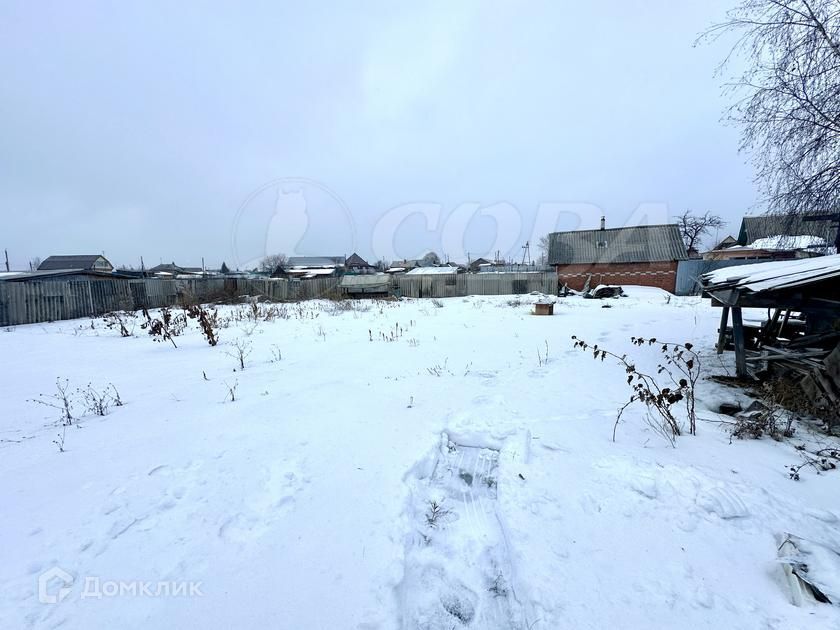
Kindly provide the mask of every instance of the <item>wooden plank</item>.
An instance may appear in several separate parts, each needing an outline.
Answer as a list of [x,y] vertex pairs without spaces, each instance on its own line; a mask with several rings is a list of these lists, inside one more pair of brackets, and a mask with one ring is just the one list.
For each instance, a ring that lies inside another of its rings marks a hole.
[[745,341],[742,313],[741,307],[732,307],[733,334],[736,358],[736,375],[740,378],[747,378],[749,374],[747,367]]
[[722,309],[721,316],[718,339],[716,348],[718,356],[723,353],[725,344],[725,339],[729,318],[730,306],[724,305]]

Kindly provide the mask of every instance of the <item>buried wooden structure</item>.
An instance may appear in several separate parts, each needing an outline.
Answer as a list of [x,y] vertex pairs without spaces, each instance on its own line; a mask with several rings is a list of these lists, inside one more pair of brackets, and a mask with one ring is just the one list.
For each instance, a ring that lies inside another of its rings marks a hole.
[[[713,306],[722,308],[717,350],[721,354],[726,346],[730,316],[733,347],[735,351],[737,377],[750,378],[756,372],[776,366],[802,375],[801,387],[808,393],[821,396],[834,404],[840,404],[840,379],[834,379],[831,365],[840,351],[834,349],[840,345],[840,254],[800,260],[771,262],[721,269],[704,275],[701,279],[705,296],[711,298]],[[768,317],[757,326],[744,324],[744,308],[767,310]]]
[[542,316],[550,316],[554,314],[554,302],[541,301],[534,304],[534,310],[532,314]]

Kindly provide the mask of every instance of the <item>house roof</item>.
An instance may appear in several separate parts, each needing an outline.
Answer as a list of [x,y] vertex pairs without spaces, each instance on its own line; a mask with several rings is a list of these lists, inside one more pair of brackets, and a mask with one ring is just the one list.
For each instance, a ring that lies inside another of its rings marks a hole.
[[554,265],[606,263],[661,262],[683,260],[687,258],[687,252],[677,224],[664,224],[630,227],[559,232],[549,234],[549,246],[548,263]]
[[722,249],[730,247],[738,244],[738,240],[731,235],[728,235],[718,243],[713,249],[714,250]]
[[403,260],[396,260],[392,261],[390,266],[393,268],[411,269],[415,267],[419,266],[418,261],[414,260],[405,259]]
[[173,274],[180,274],[201,273],[204,271],[199,267],[182,267],[173,263],[165,263],[157,265],[147,270],[147,273],[158,274],[166,273]]
[[370,267],[370,265],[362,258],[354,252],[351,256],[346,259],[345,264],[346,267],[357,266]]
[[50,256],[41,263],[38,268],[39,271],[61,270],[72,269],[92,269],[100,259],[111,265],[102,255],[59,255],[57,256]]
[[303,268],[324,268],[328,267],[331,268],[344,265],[345,261],[345,256],[297,256],[288,258],[285,266],[287,270],[294,267]]
[[458,271],[457,267],[444,266],[440,267],[419,267],[409,270],[406,275],[414,276],[419,275],[447,275],[456,274]]
[[810,221],[803,220],[808,215],[762,215],[758,216],[747,216],[742,219],[738,240],[741,245],[748,245],[759,239],[783,235],[796,236],[813,236],[820,237],[830,245],[834,243],[837,236],[837,222],[830,219],[821,219]]

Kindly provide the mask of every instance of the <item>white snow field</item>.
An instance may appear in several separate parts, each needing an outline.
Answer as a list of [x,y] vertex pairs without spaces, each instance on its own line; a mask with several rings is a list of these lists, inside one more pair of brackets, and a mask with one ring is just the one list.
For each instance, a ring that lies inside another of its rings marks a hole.
[[[697,298],[674,298],[658,290],[628,287],[626,298],[599,301],[570,297],[558,302],[553,318],[530,315],[536,296],[459,298],[356,303],[351,311],[320,300],[284,307],[288,317],[255,325],[237,321],[220,331],[220,345],[209,347],[193,320],[176,344],[155,343],[138,325],[126,339],[96,320],[67,321],[0,331],[0,629],[22,628],[248,628],[382,630],[650,628],[839,628],[840,608],[825,603],[797,606],[777,551],[785,535],[840,550],[840,473],[817,474],[806,467],[794,482],[787,468],[802,461],[795,447],[809,431],[803,426],[789,442],[731,440],[714,413],[721,401],[743,400],[743,393],[706,380],[699,385],[699,435],[678,437],[675,449],[646,425],[642,408],[630,407],[612,442],[615,413],[630,395],[623,368],[573,348],[572,334],[653,367],[659,351],[630,344],[633,335],[697,344],[707,371],[723,372],[732,357],[713,354],[719,311]],[[56,378],[69,379],[71,389],[115,385],[125,403],[102,417],[85,413],[80,400],[60,453],[60,411],[30,401],[56,392]],[[230,354],[237,338],[252,347],[243,372]],[[837,593],[838,574],[822,573]]]

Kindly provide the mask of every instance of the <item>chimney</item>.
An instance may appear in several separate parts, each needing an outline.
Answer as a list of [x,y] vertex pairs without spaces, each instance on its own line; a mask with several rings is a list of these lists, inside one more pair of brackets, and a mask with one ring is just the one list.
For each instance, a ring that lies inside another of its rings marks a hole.
[[605,230],[605,217],[606,216],[602,215],[600,223],[600,230]]

